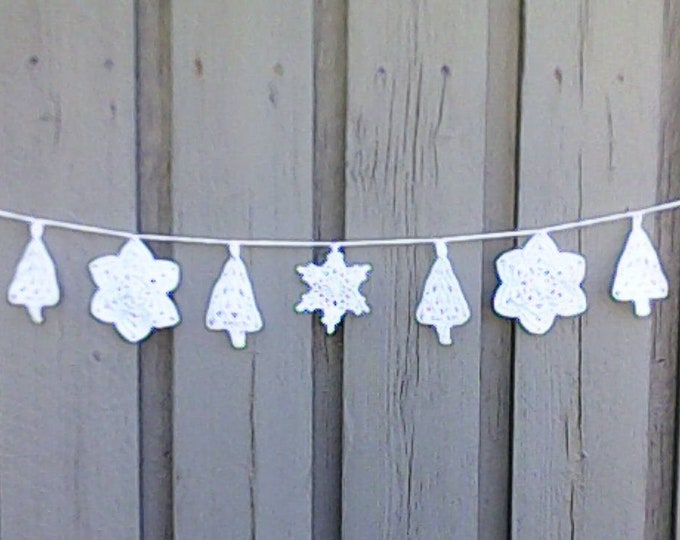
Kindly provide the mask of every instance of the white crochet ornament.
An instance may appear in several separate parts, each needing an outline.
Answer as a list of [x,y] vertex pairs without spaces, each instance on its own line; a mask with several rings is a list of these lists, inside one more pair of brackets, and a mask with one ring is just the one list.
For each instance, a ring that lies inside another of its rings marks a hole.
[[49,253],[42,239],[44,228],[41,223],[35,222],[30,225],[31,238],[18,265],[8,291],[8,300],[11,304],[25,306],[33,322],[38,324],[44,321],[42,312],[43,308],[57,305],[60,299],[60,290],[54,262]]
[[618,263],[612,288],[612,296],[619,302],[633,302],[635,314],[639,317],[649,316],[651,312],[651,305],[650,300],[667,298],[669,290],[668,281],[661,264],[657,253],[647,234],[642,227],[642,215],[637,215],[632,218],[632,227],[626,242]]
[[169,294],[179,286],[180,274],[179,265],[173,261],[156,259],[152,253],[140,239],[132,238],[123,246],[118,255],[103,256],[92,261],[89,265],[89,271],[97,288],[91,301],[91,313],[97,319],[105,323],[113,324],[122,337],[131,342],[136,343],[147,337],[152,330],[176,326],[180,321],[180,316],[176,307]]
[[224,266],[222,273],[213,288],[206,317],[206,327],[211,330],[228,332],[233,346],[240,349],[246,347],[246,334],[259,331],[263,326],[262,318],[257,306],[251,282],[246,267],[240,256],[240,246],[236,244],[229,244],[230,257]]
[[497,272],[501,283],[494,296],[494,309],[500,315],[511,318],[517,318],[523,327],[532,334],[544,334],[552,327],[556,316],[569,317],[583,313],[587,307],[586,296],[580,285],[585,277],[586,262],[584,257],[576,253],[560,252],[556,244],[547,233],[542,232],[532,236],[522,248],[511,250],[500,256],[496,262]]
[[420,324],[433,326],[438,334],[439,342],[443,345],[452,345],[451,328],[463,324],[469,320],[471,315],[470,308],[448,257],[447,247],[444,242],[436,241],[435,246],[437,257],[433,264],[426,280],[422,297],[416,312],[416,319]]
[[304,282],[308,284],[310,290],[304,294],[295,308],[297,312],[312,312],[318,310],[324,313],[320,321],[326,326],[328,335],[333,333],[346,312],[351,312],[357,316],[368,313],[370,309],[364,296],[360,293],[359,289],[362,283],[367,280],[371,268],[369,264],[353,265],[346,265],[343,253],[339,251],[338,246],[332,246],[323,265],[317,265],[313,263],[298,266],[297,271]]

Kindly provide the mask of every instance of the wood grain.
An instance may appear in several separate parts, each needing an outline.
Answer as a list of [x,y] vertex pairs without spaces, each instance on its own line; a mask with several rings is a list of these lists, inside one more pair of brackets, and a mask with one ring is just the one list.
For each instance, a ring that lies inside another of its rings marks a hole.
[[[513,346],[512,341],[512,326],[508,321],[496,316],[490,308],[489,301],[497,285],[494,263],[498,254],[512,247],[513,240],[483,242],[483,274],[480,347],[481,351],[480,381],[479,518],[479,539],[492,540],[506,537],[509,523],[511,440],[511,407]],[[484,196],[484,231],[511,230],[515,225],[516,173],[516,142],[519,57],[520,53],[520,2],[516,0],[489,1],[489,32],[487,73],[486,134]]]
[[[224,249],[185,245],[174,252],[184,268],[184,284],[176,296],[183,308],[184,324],[175,331],[174,406],[175,530],[177,539],[248,538],[311,538],[312,462],[312,416],[311,323],[308,317],[297,315],[292,308],[303,288],[294,270],[296,265],[310,259],[310,250],[243,250],[266,326],[262,332],[248,337],[248,350],[235,352],[224,333],[210,333],[203,328],[207,298],[227,255]],[[173,189],[174,231],[178,233],[238,237],[278,237],[309,238],[313,235],[312,190],[313,115],[312,2],[299,0],[284,3],[273,0],[211,2],[182,0],[173,3]]]
[[[170,59],[171,47],[171,13],[169,0],[146,0],[136,2],[137,124],[138,225],[141,231],[167,234],[172,232],[171,183],[171,166],[172,88]],[[167,330],[140,345],[140,431],[141,529],[143,537],[164,540],[173,538],[172,433],[172,393],[173,331]],[[157,243],[152,247],[158,257],[173,258],[173,245],[169,243]]]
[[[345,237],[345,143],[347,76],[347,0],[315,0],[314,7],[314,232],[316,239],[335,239]],[[341,534],[342,403],[343,333],[341,329],[329,337],[323,326],[313,321],[313,364],[314,391],[313,428],[313,537],[328,540],[340,539]],[[316,260],[323,260],[325,250],[316,250]]]
[[[477,243],[451,248],[451,257],[475,316],[467,325],[455,330],[453,348],[439,346],[434,330],[416,325],[414,313],[424,279],[434,255],[430,247],[350,250],[349,261],[373,263],[372,277],[364,289],[373,310],[367,318],[345,320],[343,520],[343,538],[476,538],[478,533],[478,474],[480,431],[480,312],[482,308],[482,247]],[[348,65],[347,232],[349,238],[415,235],[433,235],[483,229],[484,223],[484,174],[487,79],[488,3],[458,0],[424,2],[398,1],[390,3],[390,9],[376,2],[356,1],[349,5]]]
[[[645,538],[649,540],[672,536],[678,529],[676,454],[678,450],[676,435],[677,430],[678,320],[680,309],[680,301],[678,287],[680,283],[680,260],[677,256],[679,235],[680,219],[678,212],[668,212],[658,216],[655,239],[667,274],[671,284],[669,298],[657,306],[653,330],[654,337],[650,368],[650,404],[649,408],[647,485]],[[660,118],[661,126],[659,176],[657,199],[661,201],[680,198],[679,166],[678,157],[680,150],[680,43],[677,36],[677,29],[680,24],[680,2],[673,0],[664,4],[663,45],[660,96]]]
[[[653,346],[653,319],[637,320],[630,305],[613,303],[609,294],[610,281],[629,224],[621,222],[554,236],[563,249],[582,251],[589,261],[585,285],[589,302],[588,312],[580,319],[560,320],[546,337],[538,338],[516,331],[512,531],[516,538],[642,538],[645,527],[645,513],[649,387],[649,364]],[[617,2],[615,23],[611,23],[611,2],[587,0],[572,3],[530,1],[526,3],[525,58],[521,113],[519,218],[521,226],[532,226],[606,213],[654,203],[657,190],[660,134],[660,61],[662,50],[663,1]],[[650,219],[644,225],[653,232],[655,223]]]
[[[182,266],[182,284],[176,295],[184,323],[135,347],[89,316],[89,260],[120,248],[119,240],[48,229],[45,239],[58,265],[64,300],[35,327],[23,309],[0,303],[0,537],[89,539],[338,538],[668,539],[680,529],[678,498],[678,212],[644,220],[671,280],[671,293],[649,319],[635,319],[630,305],[612,302],[609,283],[629,226],[625,221],[553,235],[560,246],[586,255],[589,310],[581,319],[559,320],[549,334],[538,339],[493,314],[489,304],[497,283],[493,262],[513,241],[451,245],[450,256],[474,314],[471,322],[453,331],[453,348],[440,347],[433,329],[417,325],[413,317],[434,252],[429,246],[347,249],[348,262],[374,264],[364,291],[373,311],[365,318],[348,317],[335,336],[327,337],[316,316],[297,315],[292,308],[304,290],[294,266],[324,256],[324,250],[244,249],[266,328],[249,336],[246,351],[233,350],[226,335],[204,329],[208,296],[227,255],[221,247],[152,245],[159,256],[176,258]],[[497,0],[310,0],[77,2],[36,0],[1,4],[0,75],[0,208],[123,229],[227,237],[323,239],[445,235],[542,225],[608,213],[680,197],[680,93],[679,0]],[[3,221],[0,225],[0,283],[8,284],[28,236],[27,226]]]
[[[120,241],[48,229],[45,239],[57,263],[63,293],[61,305],[46,311],[46,323],[34,327],[23,309],[0,304],[3,331],[0,337],[0,537],[5,538],[135,539],[139,537],[138,386],[137,348],[121,340],[110,326],[98,323],[89,316],[89,301],[93,288],[86,266],[91,258],[118,250]],[[0,131],[0,205],[17,211],[134,230],[136,222],[134,61],[134,23],[132,1],[75,3],[59,0],[0,3],[3,36],[0,42],[0,109],[3,119]],[[28,237],[25,225],[1,223],[0,247],[5,257],[0,269],[0,282],[7,285]]]

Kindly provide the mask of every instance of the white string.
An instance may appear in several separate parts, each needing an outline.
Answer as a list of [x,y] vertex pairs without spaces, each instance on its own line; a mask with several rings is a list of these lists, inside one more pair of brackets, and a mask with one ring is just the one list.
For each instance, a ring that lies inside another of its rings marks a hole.
[[290,248],[398,246],[430,244],[436,241],[447,243],[455,243],[524,237],[536,234],[570,230],[636,217],[642,217],[649,214],[680,208],[680,199],[648,207],[542,227],[483,233],[464,234],[440,237],[414,237],[375,239],[328,241],[293,240],[247,239],[242,240],[208,237],[181,236],[146,233],[135,233],[118,229],[107,228],[28,215],[0,209],[0,218],[32,224],[40,224],[47,227],[128,239],[136,238],[147,241],[210,245],[227,245],[235,243],[249,247],[269,247]]

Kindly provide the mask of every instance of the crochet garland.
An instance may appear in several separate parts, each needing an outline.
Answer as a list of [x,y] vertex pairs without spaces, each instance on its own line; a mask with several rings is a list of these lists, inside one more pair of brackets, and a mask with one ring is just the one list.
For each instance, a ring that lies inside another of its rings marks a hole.
[[426,238],[397,238],[331,241],[205,238],[173,235],[142,234],[44,218],[0,209],[0,218],[29,223],[30,240],[18,264],[7,294],[9,303],[25,307],[32,321],[38,324],[44,321],[43,309],[59,304],[61,289],[55,264],[43,240],[44,229],[50,227],[127,239],[117,254],[99,257],[89,263],[89,271],[96,288],[90,303],[90,313],[99,321],[113,325],[124,339],[135,344],[148,337],[154,330],[173,327],[182,321],[172,295],[180,283],[180,266],[174,261],[156,258],[144,241],[153,241],[228,246],[229,256],[211,294],[205,320],[208,330],[227,332],[234,348],[245,348],[247,335],[262,330],[265,321],[257,304],[255,290],[241,255],[242,248],[291,247],[325,247],[329,249],[323,264],[307,263],[296,268],[307,289],[295,307],[298,312],[322,312],[321,321],[331,335],[347,312],[360,316],[370,314],[370,306],[360,289],[371,273],[370,264],[348,264],[345,259],[345,248],[431,244],[434,248],[434,261],[425,282],[414,318],[421,324],[433,327],[441,345],[452,345],[452,328],[465,324],[473,315],[448,254],[447,244],[505,238],[529,237],[524,245],[501,254],[495,262],[499,283],[492,304],[497,315],[517,320],[527,332],[538,335],[548,333],[557,317],[574,317],[586,312],[587,300],[582,285],[586,271],[586,258],[577,253],[561,251],[551,236],[552,232],[576,229],[624,219],[631,220],[631,229],[614,272],[611,294],[615,301],[632,302],[636,317],[651,315],[651,301],[668,297],[669,285],[657,252],[643,227],[643,218],[649,214],[680,208],[680,199],[645,208],[538,228]]

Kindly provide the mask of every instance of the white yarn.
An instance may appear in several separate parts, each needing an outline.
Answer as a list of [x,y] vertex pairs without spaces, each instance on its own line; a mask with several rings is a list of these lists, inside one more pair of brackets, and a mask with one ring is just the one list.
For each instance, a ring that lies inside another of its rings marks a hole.
[[169,328],[178,325],[181,318],[176,306],[170,295],[178,287],[180,280],[180,266],[172,260],[157,259],[144,243],[133,237],[122,247],[117,255],[107,255],[99,257],[89,263],[89,271],[97,288],[91,300],[90,311],[95,318],[105,323],[113,324],[122,337],[133,344],[145,339],[155,329]]
[[43,227],[40,223],[32,223],[30,227],[31,238],[18,265],[8,291],[8,300],[12,305],[24,305],[34,323],[39,324],[44,321],[43,308],[57,305],[60,300],[60,289],[55,264],[42,239]]
[[327,241],[254,239],[234,239],[138,233],[40,217],[0,209],[0,218],[32,224],[39,223],[46,227],[50,227],[93,234],[130,239],[134,238],[148,241],[227,246],[234,243],[247,247],[305,248],[306,247],[351,247],[396,246],[430,244],[436,241],[447,243],[454,243],[533,236],[538,233],[546,233],[576,229],[650,214],[680,208],[680,199],[648,207],[537,228],[511,230],[483,233],[465,234],[441,237],[413,237],[355,240]]
[[497,259],[496,266],[500,284],[494,295],[494,309],[499,315],[510,318],[516,318],[527,331],[533,334],[545,334],[550,330],[557,316],[570,317],[582,314],[587,308],[586,296],[581,286],[585,276],[586,266],[586,259],[579,253],[561,252],[549,234],[539,233],[528,240],[524,246],[506,252]]

